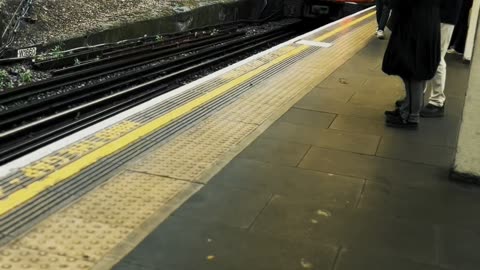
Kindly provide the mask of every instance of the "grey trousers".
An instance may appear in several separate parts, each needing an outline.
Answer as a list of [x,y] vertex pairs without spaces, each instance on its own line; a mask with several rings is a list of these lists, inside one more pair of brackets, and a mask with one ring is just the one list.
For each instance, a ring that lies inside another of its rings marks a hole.
[[400,111],[403,119],[408,120],[406,121],[418,123],[420,119],[420,112],[423,107],[424,91],[427,82],[419,80],[409,79],[402,78],[405,84],[406,96],[405,101],[401,107],[400,106]]

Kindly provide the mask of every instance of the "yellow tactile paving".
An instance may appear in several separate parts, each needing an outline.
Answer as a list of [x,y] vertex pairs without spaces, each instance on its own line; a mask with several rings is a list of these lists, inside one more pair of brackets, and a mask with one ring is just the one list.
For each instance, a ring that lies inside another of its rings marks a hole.
[[219,114],[219,118],[229,121],[251,124],[258,125],[262,124],[275,110],[275,107],[271,106],[267,104],[258,103],[254,103],[248,100],[240,100],[239,102],[234,104],[230,107],[223,109]]
[[191,181],[195,181],[223,155],[233,146],[238,143],[258,126],[252,125],[225,121],[215,118],[211,119],[177,137],[131,167],[131,170],[169,177],[177,179],[182,179]]
[[[23,237],[0,250],[0,269],[22,265],[17,258],[14,266],[10,262],[21,251],[29,252],[20,260],[42,260],[38,257],[43,255],[50,264],[44,264],[45,269],[90,269],[96,265],[107,255],[113,262],[111,249],[123,242],[153,215],[166,208],[169,201],[186,191],[198,186],[202,175],[218,162],[224,154],[241,142],[254,131],[281,107],[291,102],[320,82],[364,46],[375,29],[374,21],[359,27],[348,35],[340,36],[329,50],[320,50],[282,72],[277,76],[264,81],[255,86],[237,100],[225,108],[220,110],[206,120],[180,135],[130,166],[129,170],[111,179],[104,185],[89,193],[76,203],[42,222]],[[280,56],[284,53],[295,53],[299,46],[293,45],[260,59],[247,68],[243,67],[223,76],[233,79],[248,73],[255,67],[263,68],[266,59],[278,59],[270,55]],[[337,30],[322,36],[333,36],[341,30]],[[23,269],[18,267],[10,269]]]
[[177,194],[191,184],[187,182],[138,173],[130,172],[125,172],[103,186],[100,192],[95,192],[91,194],[65,211],[62,215],[83,219],[88,222],[99,222],[114,227],[123,227],[132,229],[138,226],[163,205],[169,201]]
[[75,218],[62,213],[50,218],[38,226],[24,237],[18,241],[18,245],[34,250],[42,251],[46,251],[56,255],[65,256],[92,262],[98,261],[101,257],[129,234],[130,230],[126,228],[110,226],[99,222],[86,221],[81,218]]
[[213,144],[219,146],[225,146],[230,147],[232,143],[244,138],[249,133],[256,128],[254,125],[243,124],[239,123],[234,123],[226,121],[222,121],[216,117],[220,114],[216,112],[216,114],[195,127],[186,132],[178,138],[185,140],[190,140],[201,141],[207,144]]
[[74,270],[89,269],[94,265],[90,262],[88,262],[75,258],[57,255],[56,254],[44,251],[33,250],[16,245],[12,245],[0,251],[0,269],[21,270],[35,270],[39,269],[54,270]]

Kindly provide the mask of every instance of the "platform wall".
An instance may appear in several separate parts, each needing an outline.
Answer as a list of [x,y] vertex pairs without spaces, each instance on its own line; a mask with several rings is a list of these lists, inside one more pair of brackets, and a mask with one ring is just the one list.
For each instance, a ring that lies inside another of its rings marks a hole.
[[466,97],[458,144],[456,158],[452,176],[457,179],[472,181],[480,181],[480,95],[480,77],[478,76],[480,73],[480,43],[477,41],[480,34],[480,21],[477,20],[476,31],[477,42],[471,46],[472,52],[472,58],[469,82]]

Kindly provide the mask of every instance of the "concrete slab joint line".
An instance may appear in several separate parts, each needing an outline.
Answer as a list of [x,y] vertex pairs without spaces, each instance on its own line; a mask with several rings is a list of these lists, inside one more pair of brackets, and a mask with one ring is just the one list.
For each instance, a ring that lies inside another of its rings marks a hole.
[[[279,99],[269,102],[270,98],[278,88],[271,89],[259,98],[259,91],[265,91],[265,87],[276,81],[273,77],[252,88],[256,93],[250,92],[232,104],[234,109],[238,103],[250,104],[249,109],[245,111],[237,111],[236,117],[224,119],[218,112],[202,124],[195,127],[155,150],[151,155],[158,161],[149,165],[141,162],[137,163],[127,171],[119,174],[83,197],[78,202],[46,219],[32,230],[12,243],[0,249],[0,267],[14,267],[11,269],[22,269],[23,265],[39,262],[47,258],[48,262],[42,265],[54,269],[68,268],[75,269],[109,269],[117,262],[190,196],[200,189],[202,185],[196,183],[206,183],[210,178],[212,173],[221,169],[214,164],[229,151],[234,151],[229,154],[230,159],[245,147],[248,141],[252,141],[278,117],[279,106],[284,111],[316,85],[363,46],[374,27],[373,22],[351,30],[349,35],[342,35],[331,49],[335,48],[336,59],[332,56],[327,59],[336,60],[321,68],[330,70],[324,71],[316,77],[298,76],[302,81],[302,85],[290,83],[278,95],[288,94],[286,99]],[[173,121],[194,111],[215,99],[223,96],[243,82],[247,81],[283,62],[303,59],[294,57],[309,49],[308,45],[295,48],[263,65],[259,66],[235,79],[158,118],[152,118],[151,122],[139,126],[134,123],[119,136],[114,135],[108,143],[90,151],[85,155],[28,186],[25,190],[16,191],[13,195],[0,200],[0,216],[11,211],[32,199],[48,188],[67,181],[100,159],[113,155],[149,134],[167,126]],[[361,22],[372,17],[375,13],[369,13],[316,38],[317,41],[324,41]],[[186,158],[196,161],[208,160],[198,168],[182,163]],[[247,115],[265,110],[258,119],[244,119],[242,114]],[[185,169],[191,169],[187,181],[169,178],[175,176],[185,177]],[[267,100],[260,106],[253,104],[255,100]],[[348,38],[360,41],[353,46],[348,42]],[[159,163],[163,168],[159,171],[154,171]],[[322,52],[316,52],[315,58]],[[295,65],[288,70],[295,70]],[[165,170],[171,173],[165,175]],[[172,159],[165,159],[168,155]]]

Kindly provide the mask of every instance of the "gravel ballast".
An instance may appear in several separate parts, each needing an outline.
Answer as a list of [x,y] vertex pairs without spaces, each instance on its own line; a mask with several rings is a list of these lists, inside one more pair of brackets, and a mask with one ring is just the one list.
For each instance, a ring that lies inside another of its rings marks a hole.
[[176,1],[168,0],[92,0],[34,0],[30,13],[33,23],[25,23],[16,38],[16,47],[23,47],[35,44],[40,44],[51,43],[78,37],[83,37],[90,34],[138,22],[151,20],[189,11],[201,7],[221,3],[229,3],[239,1],[237,0],[178,0]]

